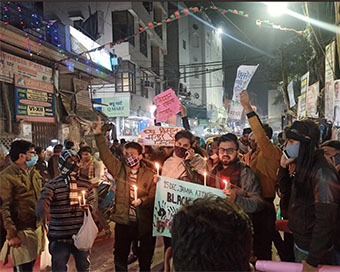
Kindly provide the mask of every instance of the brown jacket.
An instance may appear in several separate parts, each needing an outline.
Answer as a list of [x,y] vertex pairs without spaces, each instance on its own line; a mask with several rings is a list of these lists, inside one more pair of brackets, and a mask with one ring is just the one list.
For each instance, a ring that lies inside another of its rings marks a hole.
[[[115,179],[116,185],[115,208],[111,218],[116,223],[125,225],[129,224],[129,217],[130,195],[129,178],[131,169],[123,162],[115,157],[110,150],[103,135],[95,135],[96,143],[100,153],[100,157],[110,173]],[[153,213],[156,186],[153,180],[155,172],[151,169],[141,162],[141,166],[138,170],[137,183],[137,188],[138,198],[142,200],[142,204],[136,208],[139,236],[151,233],[152,229]]]
[[256,139],[257,143],[257,149],[255,152],[251,151],[247,153],[244,157],[243,161],[255,172],[259,179],[262,188],[263,198],[275,198],[275,186],[277,182],[277,171],[280,165],[280,161],[282,154],[282,152],[279,147],[273,144],[266,135],[264,130],[257,116],[253,116],[248,119],[249,124]]

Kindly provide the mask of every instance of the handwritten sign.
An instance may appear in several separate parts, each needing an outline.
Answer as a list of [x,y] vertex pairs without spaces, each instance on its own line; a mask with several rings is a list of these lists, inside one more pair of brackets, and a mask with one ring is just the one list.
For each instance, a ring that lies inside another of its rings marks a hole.
[[249,84],[259,65],[253,66],[246,65],[242,65],[237,68],[237,73],[234,85],[232,102],[229,110],[228,117],[231,119],[235,119],[240,120],[242,115],[243,109],[242,105],[240,103],[240,93],[244,90],[246,90]]
[[157,108],[155,116],[156,118],[156,122],[163,122],[167,121],[170,117],[176,114],[180,111],[180,107],[181,103],[172,89],[169,89],[164,92],[158,95],[153,98],[153,101]]
[[317,105],[319,93],[319,82],[317,82],[308,87],[308,89],[306,99],[306,107],[307,117],[316,118],[318,118],[319,114],[318,113]]
[[147,145],[166,146],[174,146],[175,140],[175,136],[177,132],[183,130],[183,128],[164,127],[156,126],[151,126],[141,131],[139,135],[138,142],[143,145]]
[[153,236],[161,236],[172,237],[170,232],[172,224],[173,217],[181,207],[181,206],[187,202],[198,198],[202,198],[208,195],[215,195],[224,198],[226,197],[222,190],[214,188],[170,178],[165,177],[161,176],[158,180],[156,190],[154,210],[153,225]]

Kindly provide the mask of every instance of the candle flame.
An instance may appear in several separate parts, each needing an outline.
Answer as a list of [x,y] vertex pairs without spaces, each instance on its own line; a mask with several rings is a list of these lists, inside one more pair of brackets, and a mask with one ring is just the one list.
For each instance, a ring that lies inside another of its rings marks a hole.
[[133,185],[134,190],[137,190],[137,186],[135,185]]
[[156,161],[155,165],[158,170],[159,167],[159,163],[157,162]]
[[204,172],[204,176],[207,176],[207,172],[205,170]]

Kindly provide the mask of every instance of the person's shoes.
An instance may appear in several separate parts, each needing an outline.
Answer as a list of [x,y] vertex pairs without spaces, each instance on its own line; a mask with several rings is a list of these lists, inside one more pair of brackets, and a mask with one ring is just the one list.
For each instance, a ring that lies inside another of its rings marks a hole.
[[133,254],[130,254],[128,258],[128,265],[133,263],[137,260],[137,256]]

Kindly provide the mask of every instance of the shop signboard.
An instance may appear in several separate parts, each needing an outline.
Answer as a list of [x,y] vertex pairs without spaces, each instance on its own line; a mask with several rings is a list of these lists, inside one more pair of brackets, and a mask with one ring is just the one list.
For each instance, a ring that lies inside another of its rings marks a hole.
[[183,128],[173,127],[172,127],[150,126],[140,132],[138,138],[138,142],[143,145],[147,145],[166,146],[174,146],[176,133],[184,129]]
[[170,232],[174,216],[181,207],[184,204],[188,201],[194,200],[198,198],[202,198],[211,195],[217,196],[223,198],[227,197],[222,190],[207,186],[170,178],[166,177],[160,176],[157,182],[155,200],[154,210],[153,227],[153,236],[159,236],[172,237]]
[[308,89],[306,97],[306,111],[307,117],[314,118],[318,118],[319,114],[318,113],[317,105],[319,93],[319,82],[317,82],[308,87]]
[[95,106],[95,109],[102,111],[107,117],[129,117],[130,111],[130,96],[115,96],[117,97],[105,98],[96,98],[92,100],[96,103],[101,104],[103,104],[100,106]]
[[14,55],[3,52],[0,52],[0,81],[2,81],[13,84],[14,76],[16,75],[23,76],[39,81],[49,83],[53,83],[52,69],[50,68]]
[[28,78],[23,76],[15,75],[15,85],[16,107],[16,119],[29,121],[30,122],[36,122],[55,123],[55,98],[53,84],[39,81]]

